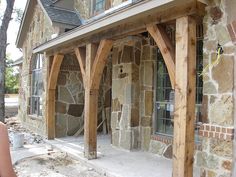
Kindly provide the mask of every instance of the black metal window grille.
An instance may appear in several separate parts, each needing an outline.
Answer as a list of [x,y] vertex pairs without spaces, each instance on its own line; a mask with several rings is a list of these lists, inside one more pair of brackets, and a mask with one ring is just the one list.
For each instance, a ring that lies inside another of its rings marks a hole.
[[[174,92],[171,87],[171,84],[168,72],[165,63],[161,54],[158,49],[157,60],[156,85],[156,101],[155,105],[156,119],[156,133],[161,134],[169,135],[173,135],[173,129],[174,125],[172,112],[174,108],[173,103]],[[203,87],[203,83],[202,76],[199,76],[203,69],[203,26],[198,24],[197,29],[197,49],[196,68],[197,72],[196,81],[196,107],[195,111],[196,115],[195,132],[195,140],[198,141],[199,139],[198,137],[199,125],[202,121],[202,116],[201,111],[202,105]],[[175,42],[175,30],[172,28],[167,28],[167,31],[174,45]]]
[[43,64],[43,55],[39,54],[33,58],[32,64],[31,85],[31,96],[29,102],[30,100],[30,114],[33,115],[42,116],[42,100],[43,84],[42,68]]

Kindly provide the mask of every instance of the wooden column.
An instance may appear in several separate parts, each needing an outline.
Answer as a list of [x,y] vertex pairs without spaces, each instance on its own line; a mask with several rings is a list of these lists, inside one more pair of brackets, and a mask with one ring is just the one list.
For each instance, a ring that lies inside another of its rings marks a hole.
[[195,20],[190,17],[186,16],[176,20],[176,68],[175,91],[175,109],[174,124],[174,128],[173,161],[173,177],[193,177],[194,148],[194,133],[195,111],[195,100],[196,66],[196,25]]
[[82,74],[85,91],[85,112],[84,116],[85,121],[84,130],[84,154],[87,159],[93,159],[97,158],[97,121],[98,97],[100,82],[104,67],[105,67],[109,53],[112,47],[112,41],[108,40],[102,40],[98,46],[95,44],[90,44],[86,45],[86,51],[84,47],[75,49],[75,52],[80,65],[81,72]]
[[47,138],[50,139],[54,139],[55,137],[55,95],[57,82],[58,76],[60,69],[60,67],[64,57],[64,55],[58,54],[56,54],[53,59],[53,60],[49,76],[47,94],[47,105],[46,103],[47,109],[46,107],[47,113]]

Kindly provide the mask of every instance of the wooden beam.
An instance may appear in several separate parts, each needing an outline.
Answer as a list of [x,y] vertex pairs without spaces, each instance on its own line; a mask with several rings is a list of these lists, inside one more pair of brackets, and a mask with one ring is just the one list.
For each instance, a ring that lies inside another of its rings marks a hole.
[[84,83],[85,81],[85,68],[86,52],[86,48],[84,47],[78,47],[80,48],[75,48],[75,52],[77,59],[79,63],[80,68],[83,80]]
[[61,64],[64,57],[64,55],[60,54],[56,54],[53,59],[52,68],[51,66],[50,74],[48,82],[48,88],[51,89],[56,89],[56,87],[58,76],[60,69]]
[[85,95],[84,128],[84,154],[87,159],[93,159],[97,158],[97,127],[98,101],[99,87],[102,74],[110,51],[112,47],[112,41],[104,39],[100,42],[99,47],[96,43],[91,43],[86,45],[86,50],[83,50],[80,48],[75,49],[75,51],[81,70],[83,77],[83,82],[85,90]]
[[47,110],[46,108],[47,112],[47,138],[50,140],[55,138],[55,91],[56,93],[55,89],[48,89],[47,94]]
[[164,60],[170,77],[172,88],[173,89],[174,89],[175,83],[175,63],[174,65],[175,57],[175,51],[174,46],[173,46],[169,37],[162,26],[161,25],[149,24],[147,26],[147,30],[153,38],[155,41],[162,54]]
[[135,17],[135,19],[130,20],[126,21],[122,21],[122,23],[119,23],[114,26],[110,26],[102,30],[101,28],[95,32],[89,33],[88,34],[86,30],[86,35],[73,36],[73,39],[68,40],[68,36],[63,37],[66,39],[62,42],[56,42],[50,41],[54,44],[49,44],[46,46],[44,46],[34,49],[34,53],[45,51],[50,55],[57,53],[67,53],[73,51],[76,47],[85,45],[89,42],[92,43],[101,41],[103,39],[110,39],[115,40],[123,38],[129,35],[135,35],[146,31],[146,25],[151,23],[160,24],[168,22],[187,15],[193,15],[195,14],[201,16],[205,10],[205,8],[199,8],[199,3],[191,1],[189,2],[184,2],[179,5],[177,9],[175,6],[168,7],[162,10],[158,13],[154,10],[146,14],[141,17]]
[[84,132],[84,154],[87,159],[93,159],[97,158],[97,128],[96,130],[97,124],[97,115],[98,93],[98,89],[96,90],[91,89],[91,84],[90,86],[91,78],[91,74],[92,70],[93,62],[95,58],[97,50],[97,45],[95,44],[87,44],[86,47],[86,68],[85,73],[86,71],[86,76],[84,85],[85,89],[85,100],[84,127],[85,127]]
[[84,134],[84,154],[87,159],[96,159],[97,157],[97,114],[98,106],[97,108],[98,102],[98,96],[99,90],[95,89],[95,90],[87,88],[85,90],[85,122],[84,127],[85,125]]
[[95,89],[99,89],[100,83],[101,78],[103,73],[104,68],[107,62],[108,56],[112,47],[112,43],[114,43],[110,40],[106,40],[106,39],[101,41],[95,58],[92,68],[91,83],[91,88]]
[[195,20],[188,16],[176,19],[176,63],[175,98],[174,130],[173,157],[173,177],[193,177],[194,148],[194,132],[195,112],[195,108],[196,68],[196,25]]
[[47,109],[46,107],[47,114],[46,112],[47,118],[47,135],[48,139],[54,139],[55,137],[55,96],[57,81],[58,76],[60,69],[61,64],[64,57],[63,55],[59,54],[58,54],[54,56],[52,65],[49,77],[47,91]]

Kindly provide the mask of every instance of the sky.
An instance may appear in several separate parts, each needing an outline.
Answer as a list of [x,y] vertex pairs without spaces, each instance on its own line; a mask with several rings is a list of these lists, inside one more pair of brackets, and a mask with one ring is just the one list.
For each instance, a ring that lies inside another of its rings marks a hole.
[[[10,22],[7,34],[8,42],[9,44],[7,48],[7,55],[9,55],[11,59],[15,60],[21,57],[22,55],[21,51],[20,50],[16,48],[15,43],[18,31],[20,24],[18,21],[17,23],[14,19]],[[27,0],[15,0],[15,3],[14,8],[16,8],[24,10],[25,6]],[[5,9],[6,1],[7,0],[1,0],[0,9],[0,14],[2,15]]]

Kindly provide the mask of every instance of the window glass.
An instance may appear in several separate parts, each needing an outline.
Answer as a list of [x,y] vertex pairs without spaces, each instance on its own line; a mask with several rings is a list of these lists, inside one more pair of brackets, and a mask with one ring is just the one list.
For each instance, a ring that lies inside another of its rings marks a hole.
[[103,11],[105,8],[105,0],[95,0],[95,4],[94,8],[95,6],[94,10],[97,12]]
[[30,114],[40,116],[42,116],[42,100],[41,96],[43,92],[43,78],[42,73],[43,59],[43,55],[39,54],[33,58],[32,65],[31,85],[31,89],[30,106]]
[[[174,106],[173,108],[174,102],[174,90],[172,90],[170,80],[166,66],[162,56],[160,50],[158,50],[157,61],[156,84],[156,99],[155,108],[156,116],[157,122],[156,120],[157,128],[156,130],[158,134],[159,133],[168,135],[172,135],[173,134],[173,130],[174,124],[173,117]],[[196,117],[195,136],[196,134],[195,140],[198,141],[199,122],[202,122],[201,117],[201,108],[203,92],[203,82],[202,77],[198,75],[202,72],[203,66],[203,29],[202,25],[198,25],[200,26],[197,26],[197,55],[196,62],[197,66],[196,87],[196,107],[195,114],[196,112]],[[171,38],[174,37],[175,32],[174,30],[171,32],[172,36]]]

